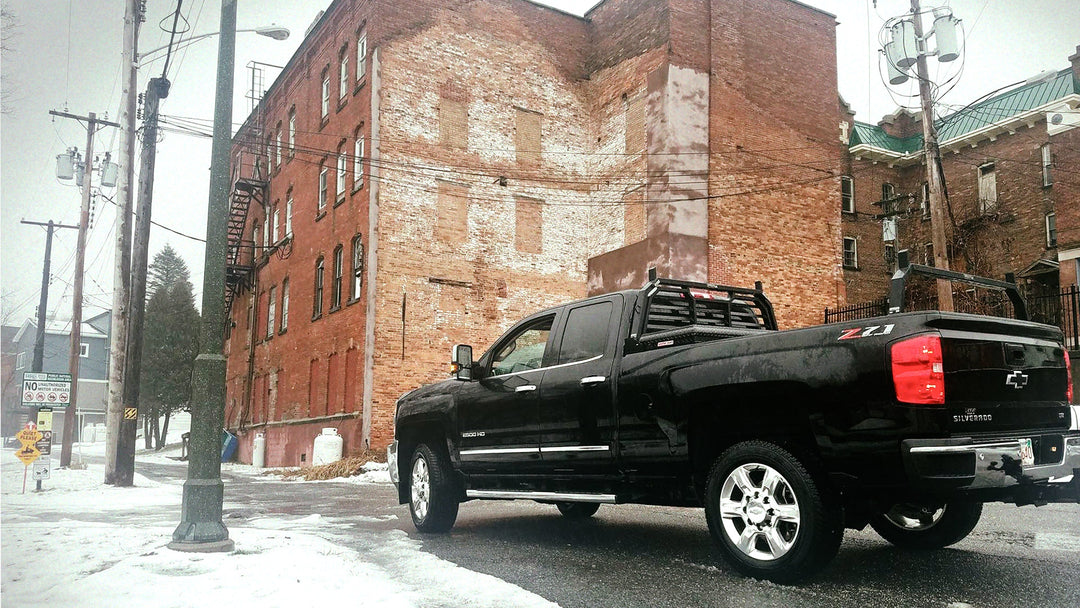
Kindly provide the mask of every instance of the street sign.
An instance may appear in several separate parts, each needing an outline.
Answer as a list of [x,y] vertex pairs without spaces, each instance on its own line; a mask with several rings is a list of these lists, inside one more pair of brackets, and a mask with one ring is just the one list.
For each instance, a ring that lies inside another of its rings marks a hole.
[[37,417],[37,429],[42,434],[42,438],[36,443],[36,446],[43,456],[51,454],[52,435],[52,423],[53,413],[52,408],[44,407],[39,409]]
[[25,444],[17,450],[16,455],[27,467],[41,456],[40,451],[32,444]]
[[42,439],[43,437],[42,433],[34,428],[25,428],[16,433],[16,438],[23,446],[33,444]]
[[24,407],[37,407],[43,405],[49,406],[66,407],[70,400],[71,386],[71,374],[62,373],[24,372],[22,394]]
[[49,456],[45,455],[33,463],[33,471],[32,475],[33,479],[37,481],[46,480],[50,478],[51,463],[51,459]]

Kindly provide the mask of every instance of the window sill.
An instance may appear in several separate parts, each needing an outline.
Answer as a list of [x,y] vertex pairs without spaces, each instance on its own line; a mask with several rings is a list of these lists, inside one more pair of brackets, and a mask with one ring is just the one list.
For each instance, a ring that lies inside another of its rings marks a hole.
[[852,266],[844,265],[843,268],[844,270],[855,271],[861,271],[860,267],[856,266]]
[[336,108],[335,112],[338,113],[344,109],[348,102],[348,95],[340,97]]
[[366,74],[360,78],[356,83],[354,88],[353,95],[357,95],[366,85]]
[[311,319],[312,322],[319,320],[322,316],[321,312],[313,314],[313,315]]
[[287,333],[287,327],[283,327],[278,331],[278,335],[283,335]]
[[363,189],[364,183],[362,180],[358,182],[357,183],[354,179],[354,186],[351,191],[351,195],[354,195],[362,189]]
[[342,195],[335,200],[333,207],[337,207],[344,203],[345,199],[344,195]]
[[319,130],[322,130],[329,122],[329,114],[328,114],[321,117],[320,125],[319,126]]
[[842,209],[842,214],[847,216],[851,216],[853,217],[857,215],[857,212],[854,210]]
[[328,314],[332,314],[342,309],[340,305],[337,306],[333,306],[328,310]]
[[360,302],[362,298],[359,297],[350,299],[346,302],[346,306],[350,306],[358,302]]
[[325,207],[323,210],[319,211],[315,217],[315,221],[317,222],[322,219],[326,216],[326,212]]

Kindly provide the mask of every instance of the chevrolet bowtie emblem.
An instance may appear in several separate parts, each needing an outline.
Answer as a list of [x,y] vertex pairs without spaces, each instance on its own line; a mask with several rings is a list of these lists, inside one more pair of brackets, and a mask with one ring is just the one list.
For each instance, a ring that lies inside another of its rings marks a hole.
[[1020,371],[1014,371],[1006,376],[1005,384],[1016,389],[1023,389],[1027,384],[1029,379],[1028,375]]

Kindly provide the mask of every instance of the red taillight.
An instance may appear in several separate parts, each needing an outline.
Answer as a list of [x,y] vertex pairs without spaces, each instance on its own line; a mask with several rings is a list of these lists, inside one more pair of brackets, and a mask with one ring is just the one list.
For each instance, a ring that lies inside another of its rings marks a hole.
[[940,336],[929,334],[915,337],[895,343],[891,348],[891,367],[897,401],[906,403],[944,405],[944,378]]
[[1068,350],[1064,351],[1065,364],[1067,373],[1066,401],[1070,404],[1074,402],[1073,379],[1070,358]]

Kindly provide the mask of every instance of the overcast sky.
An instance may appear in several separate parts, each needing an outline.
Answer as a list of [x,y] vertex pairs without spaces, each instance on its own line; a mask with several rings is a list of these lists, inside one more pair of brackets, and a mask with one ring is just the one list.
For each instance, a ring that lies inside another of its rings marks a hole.
[[[46,230],[20,224],[21,219],[78,224],[80,195],[76,186],[55,179],[55,157],[70,147],[85,148],[86,130],[77,122],[49,116],[51,108],[82,115],[92,112],[117,120],[121,94],[120,67],[124,4],[123,0],[3,0],[4,11],[14,15],[15,27],[5,38],[1,64],[4,110],[0,123],[0,282],[4,324],[18,324],[35,313],[40,285]],[[961,76],[943,102],[960,106],[994,89],[1051,69],[1064,69],[1080,41],[1080,4],[1072,0],[924,0],[924,6],[949,5],[962,21],[968,38]],[[909,9],[907,0],[805,0],[808,4],[837,16],[839,93],[853,106],[860,121],[875,122],[902,103],[913,103],[902,94],[916,92],[908,87],[890,94],[878,74],[877,37],[883,21]],[[210,140],[168,131],[158,147],[153,220],[178,232],[201,239],[205,234],[209,172]],[[293,35],[282,43],[246,32],[237,35],[234,122],[241,123],[248,114],[249,60],[284,66],[301,41],[305,30],[330,0],[291,0],[284,2],[241,0],[238,4],[238,28],[251,28],[273,24],[289,27]],[[211,125],[217,38],[196,43],[175,56],[169,69],[172,91],[160,108],[163,115]],[[114,206],[99,196],[87,246],[84,318],[110,306],[114,258]],[[49,310],[70,318],[76,230],[59,230],[54,237]],[[169,242],[187,261],[197,293],[201,293],[203,250],[201,242],[154,227],[151,234],[151,256]],[[148,15],[139,36],[143,52],[167,44],[167,36],[159,27],[175,7],[175,0],[148,0]],[[217,31],[220,3],[216,0],[188,0],[182,4],[193,34]],[[115,128],[99,131],[94,152],[118,154],[119,138]],[[550,0],[543,3],[580,15],[596,2],[592,0]],[[141,68],[139,90],[163,69],[160,59]],[[940,67],[931,59],[931,70],[941,81],[955,75],[960,62]],[[832,66],[805,66],[807,79]]]

